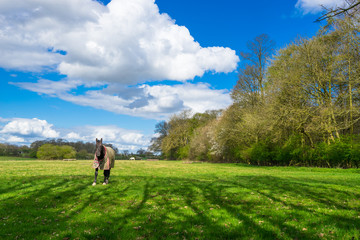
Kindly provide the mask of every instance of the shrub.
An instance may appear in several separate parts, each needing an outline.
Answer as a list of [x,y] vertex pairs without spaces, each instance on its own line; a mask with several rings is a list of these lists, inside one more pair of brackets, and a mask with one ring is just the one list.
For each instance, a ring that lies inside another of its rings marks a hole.
[[355,149],[350,142],[346,139],[341,140],[339,139],[333,143],[329,144],[323,142],[316,145],[309,155],[310,161],[310,165],[314,166],[325,167],[348,167],[352,164],[358,163],[357,157],[360,152],[360,148],[355,145]]
[[180,147],[178,151],[177,158],[178,159],[187,159],[189,155],[189,151],[190,147],[189,145],[185,145],[184,147]]
[[354,167],[358,168],[360,165],[360,144],[354,144],[350,150],[350,154],[349,165],[348,167]]
[[247,150],[250,156],[250,162],[251,164],[264,165],[272,165],[272,162],[274,153],[272,152],[271,145],[270,143],[260,141],[260,142],[254,144]]
[[350,152],[351,146],[349,143],[338,140],[337,141],[329,145],[327,149],[327,158],[330,166],[333,167],[342,167],[346,166],[349,161],[350,157]]
[[42,159],[54,160],[55,159],[74,158],[75,158],[76,154],[76,152],[74,148],[73,147],[64,145],[65,146],[57,146],[50,144],[45,144],[40,147],[39,148],[37,152],[37,158]]
[[302,145],[301,140],[301,136],[297,135],[292,135],[281,147],[277,147],[275,152],[276,154],[275,158],[276,164],[277,165],[295,165],[304,164],[304,153],[306,150]]
[[61,159],[71,159],[76,157],[76,152],[74,148],[70,146],[66,146],[67,145],[63,146],[59,146],[60,155]]

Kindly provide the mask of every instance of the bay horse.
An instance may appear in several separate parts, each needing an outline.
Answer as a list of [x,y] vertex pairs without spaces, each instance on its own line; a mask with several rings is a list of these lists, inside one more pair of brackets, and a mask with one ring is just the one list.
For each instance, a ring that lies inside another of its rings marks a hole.
[[115,163],[115,151],[110,147],[108,147],[102,144],[102,137],[99,141],[96,137],[96,147],[93,165],[93,168],[95,168],[95,179],[92,185],[95,186],[97,181],[98,171],[99,168],[104,171],[104,180],[103,185],[107,185],[109,181],[110,173],[111,168],[113,168]]

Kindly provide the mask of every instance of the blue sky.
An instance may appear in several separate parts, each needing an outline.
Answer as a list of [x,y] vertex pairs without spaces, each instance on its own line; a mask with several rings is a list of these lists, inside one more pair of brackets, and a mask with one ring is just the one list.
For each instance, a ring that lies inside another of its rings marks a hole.
[[246,50],[246,43],[261,34],[266,33],[276,42],[277,49],[283,48],[298,37],[313,37],[321,25],[313,22],[321,13],[321,5],[332,7],[342,5],[344,0],[238,1],[232,0],[214,1],[196,0],[118,0],[98,2],[90,0],[9,0],[0,2],[0,88],[0,142],[21,145],[27,145],[36,140],[51,138],[61,138],[71,141],[94,141],[96,137],[113,144],[121,150],[135,151],[140,148],[147,148],[157,122],[168,119],[171,115],[186,109],[198,112],[213,109],[225,108],[231,104],[229,93],[237,81],[237,69],[241,61],[239,53]]

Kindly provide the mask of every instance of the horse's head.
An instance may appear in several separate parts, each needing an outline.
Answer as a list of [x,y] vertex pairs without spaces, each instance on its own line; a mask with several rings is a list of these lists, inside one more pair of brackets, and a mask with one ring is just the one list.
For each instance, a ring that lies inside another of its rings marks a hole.
[[101,156],[103,151],[102,138],[99,140],[96,138],[96,152],[95,152],[97,157]]

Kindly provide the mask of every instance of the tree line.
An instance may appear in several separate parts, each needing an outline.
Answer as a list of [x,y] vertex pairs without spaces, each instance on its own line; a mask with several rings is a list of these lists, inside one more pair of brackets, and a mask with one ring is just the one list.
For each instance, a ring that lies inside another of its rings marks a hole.
[[[41,140],[35,141],[29,146],[24,145],[20,146],[17,145],[0,143],[0,156],[27,157],[31,158],[46,159],[90,159],[94,159],[95,147],[95,143],[85,142],[80,141],[74,142],[70,142],[63,139],[47,139],[45,140]],[[134,157],[137,159],[152,158],[156,158],[153,153],[142,149],[137,150],[136,152],[132,152],[128,150],[119,151],[117,147],[110,143],[104,143],[105,145],[110,147],[114,149],[116,154],[116,159],[129,159],[130,157]]]
[[187,111],[174,115],[167,121],[158,123],[155,128],[158,137],[152,139],[150,149],[161,152],[167,159],[188,159],[218,162],[240,162],[258,165],[292,165],[330,167],[358,167],[360,163],[360,39],[360,21],[357,16],[338,18],[331,18],[312,39],[300,38],[282,49],[275,51],[275,44],[268,35],[262,34],[247,44],[248,51],[240,53],[242,58],[237,84],[231,92],[233,104],[223,111],[210,111],[193,115]]

